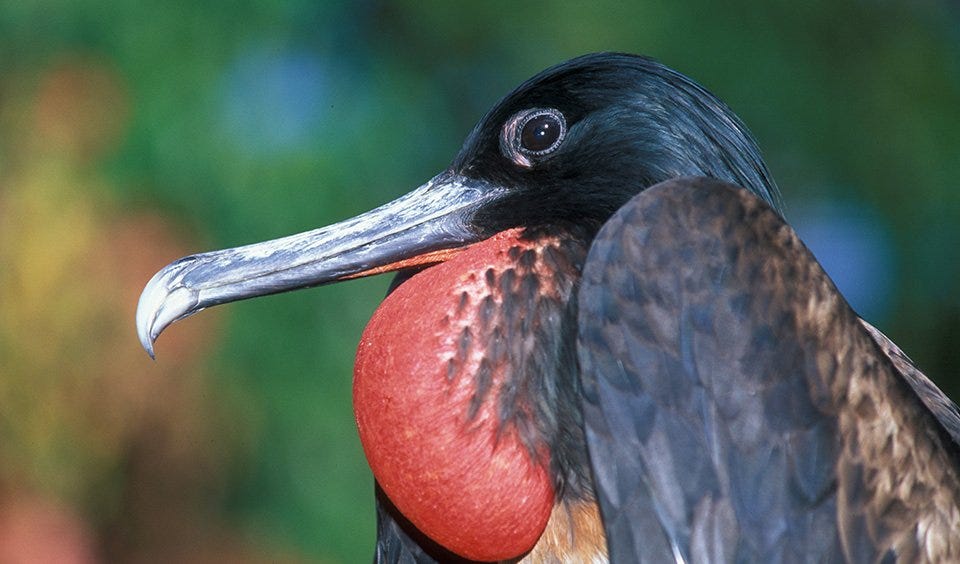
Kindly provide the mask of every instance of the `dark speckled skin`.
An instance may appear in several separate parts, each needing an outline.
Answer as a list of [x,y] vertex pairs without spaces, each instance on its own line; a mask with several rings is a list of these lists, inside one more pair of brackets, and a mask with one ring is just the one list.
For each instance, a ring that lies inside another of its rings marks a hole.
[[576,351],[569,336],[576,321],[574,293],[587,248],[576,240],[540,235],[528,239],[516,228],[471,246],[446,262],[417,274],[392,291],[374,314],[361,339],[355,364],[354,407],[361,441],[377,482],[405,518],[449,549],[474,558],[509,558],[525,553],[540,541],[557,499],[576,501],[592,497],[576,384]]

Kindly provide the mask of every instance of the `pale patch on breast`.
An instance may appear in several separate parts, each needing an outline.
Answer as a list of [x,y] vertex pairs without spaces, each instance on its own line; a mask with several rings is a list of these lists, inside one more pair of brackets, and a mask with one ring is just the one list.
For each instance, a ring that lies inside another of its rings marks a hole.
[[518,564],[603,564],[609,562],[605,535],[597,503],[593,501],[581,501],[577,502],[560,502],[554,506],[546,528],[534,549],[521,560]]

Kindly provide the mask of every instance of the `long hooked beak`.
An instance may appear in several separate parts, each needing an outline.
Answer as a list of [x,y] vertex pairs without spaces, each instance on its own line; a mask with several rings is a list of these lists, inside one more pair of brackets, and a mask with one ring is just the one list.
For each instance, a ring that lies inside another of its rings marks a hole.
[[153,359],[155,339],[172,323],[215,305],[417,266],[441,262],[466,245],[482,239],[482,235],[470,227],[470,219],[480,207],[502,195],[503,188],[446,171],[408,194],[376,209],[333,225],[271,241],[184,257],[168,265],[154,275],[141,293],[136,316],[137,331],[143,348]]

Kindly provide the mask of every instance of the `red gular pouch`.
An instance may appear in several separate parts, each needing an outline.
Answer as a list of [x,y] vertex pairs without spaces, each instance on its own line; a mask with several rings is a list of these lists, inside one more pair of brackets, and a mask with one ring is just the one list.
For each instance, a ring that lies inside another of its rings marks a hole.
[[[516,425],[501,421],[498,408],[510,375],[505,355],[490,356],[490,344],[506,339],[496,313],[503,298],[495,281],[514,264],[518,251],[534,247],[539,243],[519,238],[521,230],[513,229],[466,248],[447,261],[424,270],[403,283],[384,300],[365,329],[357,352],[354,380],[354,408],[362,446],[377,481],[396,508],[425,535],[452,552],[472,560],[495,561],[519,557],[534,547],[543,532],[554,504],[554,490],[549,470],[550,456],[545,444],[533,453],[521,439]],[[521,405],[529,415],[533,408]]]

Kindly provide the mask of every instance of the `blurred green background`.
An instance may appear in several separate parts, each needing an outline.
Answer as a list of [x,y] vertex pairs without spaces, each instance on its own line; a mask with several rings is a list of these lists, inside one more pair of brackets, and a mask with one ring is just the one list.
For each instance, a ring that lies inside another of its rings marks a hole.
[[544,67],[588,51],[619,50],[652,55],[701,82],[729,103],[753,130],[783,191],[787,213],[859,311],[891,336],[949,393],[960,398],[960,282],[960,18],[954,4],[931,1],[828,0],[810,1],[518,3],[251,1],[236,2],[31,0],[0,5],[0,562],[184,561],[369,561],[374,540],[372,482],[356,438],[350,403],[352,355],[362,327],[386,289],[386,276],[220,307],[173,326],[159,341],[157,363],[140,351],[132,321],[139,291],[156,269],[184,254],[263,240],[338,221],[396,197],[445,167],[476,120],[504,93]]

